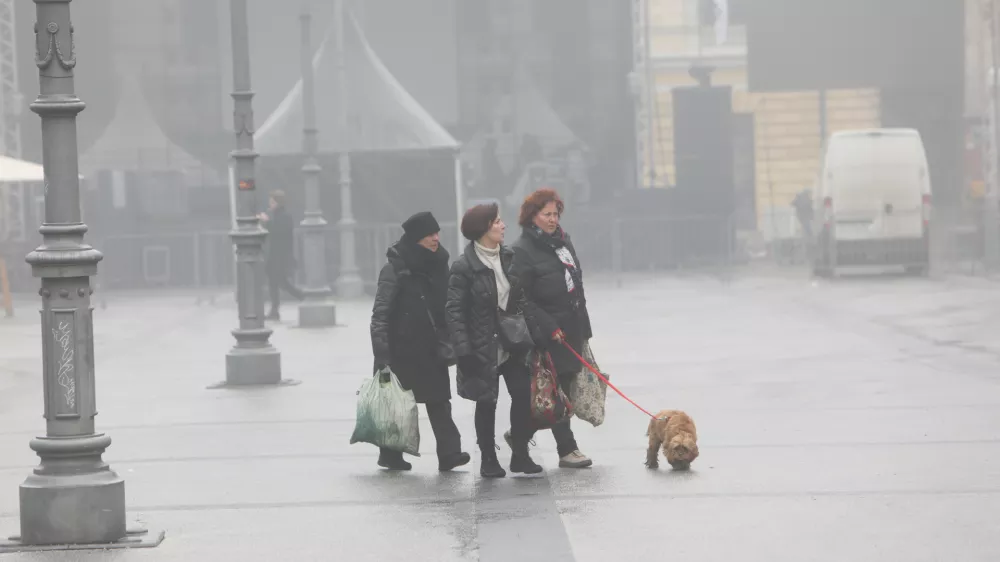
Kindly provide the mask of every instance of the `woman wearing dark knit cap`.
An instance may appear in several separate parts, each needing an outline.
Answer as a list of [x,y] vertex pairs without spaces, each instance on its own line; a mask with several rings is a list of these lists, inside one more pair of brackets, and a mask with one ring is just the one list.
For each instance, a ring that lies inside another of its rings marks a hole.
[[[461,450],[461,437],[452,417],[449,367],[454,359],[446,352],[449,348],[444,308],[447,292],[449,254],[440,244],[438,223],[430,212],[421,212],[403,222],[404,236],[387,251],[388,262],[380,271],[370,327],[376,372],[388,366],[397,376],[403,387],[413,391],[416,402],[424,404],[435,436],[440,471],[448,471],[470,462],[470,456]],[[411,470],[411,465],[404,460],[401,452],[381,448],[378,465],[391,470]]]
[[[526,298],[525,316],[546,335],[534,341],[538,346],[549,351],[555,365],[560,385],[568,392],[568,385],[579,373],[582,367],[580,361],[563,345],[564,341],[578,352],[582,352],[583,344],[593,336],[588,312],[581,265],[569,236],[561,229],[560,219],[565,205],[555,190],[543,188],[529,195],[522,205],[519,218],[522,234],[514,244],[514,273],[521,281]],[[583,468],[593,465],[592,461],[579,450],[568,420],[552,428],[560,458],[560,468]]]
[[506,474],[496,455],[495,420],[499,387],[499,376],[503,376],[511,401],[510,417],[512,454],[510,468],[512,472],[533,474],[543,471],[529,456],[528,444],[534,432],[530,418],[530,378],[526,363],[527,350],[511,350],[505,348],[499,336],[499,313],[520,313],[524,304],[524,296],[517,280],[511,273],[513,252],[502,244],[506,226],[499,217],[497,204],[473,206],[463,217],[461,228],[464,237],[470,240],[462,255],[452,266],[446,307],[448,324],[458,360],[458,391],[460,396],[476,402],[475,421],[478,444],[482,454],[481,475],[486,478],[503,478]]

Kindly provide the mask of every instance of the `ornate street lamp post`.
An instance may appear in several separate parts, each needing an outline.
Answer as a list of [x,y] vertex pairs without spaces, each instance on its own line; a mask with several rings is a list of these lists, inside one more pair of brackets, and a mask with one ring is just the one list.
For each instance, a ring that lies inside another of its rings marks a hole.
[[310,35],[311,17],[308,7],[308,1],[304,1],[301,17],[301,68],[303,85],[302,96],[304,122],[303,145],[305,160],[302,170],[305,182],[306,208],[305,217],[301,224],[304,230],[303,247],[306,286],[304,291],[306,298],[299,308],[299,326],[304,327],[328,327],[336,324],[336,307],[331,301],[332,291],[327,280],[326,259],[326,221],[323,216],[320,201],[320,176],[322,171],[317,158],[318,145],[317,136],[314,71],[312,62],[313,53]]
[[233,64],[234,129],[236,136],[236,149],[230,154],[235,161],[235,179],[237,183],[236,208],[236,229],[231,232],[231,238],[237,249],[237,304],[240,326],[232,332],[237,343],[226,356],[226,385],[280,384],[281,380],[280,352],[269,343],[272,331],[264,326],[263,269],[263,246],[267,233],[260,225],[255,177],[254,131],[250,66],[247,0],[230,0]]
[[83,241],[88,227],[82,222],[76,117],[86,106],[75,94],[74,71],[77,63],[70,12],[70,0],[36,0],[36,65],[39,70],[39,95],[30,108],[41,117],[45,184],[44,221],[39,230],[43,239],[41,245],[26,257],[35,277],[41,278],[41,318],[45,436],[33,439],[29,446],[40,456],[40,464],[20,487],[20,536],[9,543],[0,543],[0,552],[43,549],[57,544],[60,548],[110,548],[154,546],[164,539],[162,533],[153,537],[144,531],[127,531],[124,480],[101,459],[112,438],[95,431],[96,397],[92,296],[91,280],[103,255]]

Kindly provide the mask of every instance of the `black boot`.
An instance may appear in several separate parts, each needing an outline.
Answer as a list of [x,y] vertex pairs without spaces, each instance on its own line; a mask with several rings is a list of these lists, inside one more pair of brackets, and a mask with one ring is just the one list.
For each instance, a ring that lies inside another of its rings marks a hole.
[[404,460],[401,452],[380,448],[380,454],[377,462],[378,466],[391,470],[398,471],[408,471],[412,469],[412,465]]
[[511,447],[512,453],[510,467],[511,473],[537,474],[542,472],[543,468],[532,460],[528,451],[529,440],[514,440],[509,431],[504,434],[505,441]]
[[506,472],[499,463],[496,452],[498,448],[495,444],[481,446],[481,476],[484,478],[505,478]]
[[471,456],[467,453],[462,452],[458,453],[454,453],[443,457],[439,457],[439,472],[445,472],[450,471],[458,467],[466,465],[471,461]]

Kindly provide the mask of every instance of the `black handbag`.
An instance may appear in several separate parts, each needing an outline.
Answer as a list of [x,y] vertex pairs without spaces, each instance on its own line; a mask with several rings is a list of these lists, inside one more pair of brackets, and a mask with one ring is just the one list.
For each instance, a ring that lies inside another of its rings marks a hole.
[[498,334],[504,349],[509,353],[526,353],[535,347],[531,336],[523,313],[511,313],[498,309]]

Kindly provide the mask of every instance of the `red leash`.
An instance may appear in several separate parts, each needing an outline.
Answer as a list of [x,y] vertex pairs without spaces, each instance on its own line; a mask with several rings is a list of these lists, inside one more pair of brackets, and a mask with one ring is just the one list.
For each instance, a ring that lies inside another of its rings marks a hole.
[[627,396],[614,385],[594,367],[590,364],[566,342],[564,340],[560,342],[590,371],[594,374],[604,383],[636,408],[651,418],[656,419],[656,417],[648,411],[640,406],[634,401]]

